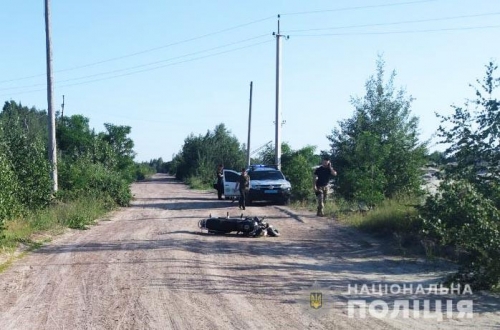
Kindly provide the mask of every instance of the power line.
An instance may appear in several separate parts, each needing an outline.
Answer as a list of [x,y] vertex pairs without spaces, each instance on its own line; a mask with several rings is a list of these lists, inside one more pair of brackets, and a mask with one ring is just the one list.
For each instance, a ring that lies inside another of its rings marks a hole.
[[500,12],[496,12],[494,13],[489,13],[470,15],[466,15],[450,17],[446,17],[426,19],[414,20],[393,22],[383,23],[379,23],[356,25],[343,26],[324,28],[304,29],[292,30],[288,30],[285,32],[289,33],[298,32],[319,31],[332,30],[353,28],[364,27],[383,26],[396,25],[416,23],[430,22],[439,21],[452,20],[456,19],[469,18],[491,16],[500,15]]
[[309,37],[332,36],[344,36],[367,35],[378,35],[401,34],[419,33],[440,32],[452,31],[467,30],[474,30],[483,29],[500,28],[500,25],[492,25],[488,26],[465,27],[455,28],[443,28],[437,29],[415,30],[398,31],[382,32],[367,32],[337,33],[315,34],[299,34],[293,36],[295,37]]
[[[55,71],[55,73],[64,72],[85,68],[96,65],[114,61],[143,54],[170,47],[193,41],[219,34],[240,28],[276,18],[274,16],[269,16],[231,27],[208,33],[198,36],[186,39],[160,46],[124,55],[82,65]],[[333,12],[364,9],[386,7],[414,4],[438,1],[440,0],[417,0],[419,1],[414,1],[395,3],[374,5],[350,7],[312,11],[296,12],[281,14],[284,15],[302,15],[329,12]],[[24,80],[44,76],[46,73],[34,75],[0,81],[0,84],[10,82]]]
[[321,13],[332,12],[349,11],[354,10],[367,9],[387,7],[391,7],[403,5],[417,4],[422,3],[440,1],[438,0],[420,0],[418,1],[414,1],[394,3],[384,4],[372,5],[360,6],[348,7],[333,9],[328,9],[311,11],[295,12],[288,13],[282,14],[283,16],[288,15],[288,16],[293,15],[298,15],[319,14]]
[[[364,32],[342,33],[312,34],[296,34],[297,37],[313,37],[336,36],[374,35],[404,34],[413,33],[419,33],[440,32],[466,30],[488,29],[493,28],[500,28],[500,25],[493,25],[489,26],[466,27],[456,28],[447,28],[418,30],[397,31],[383,32]],[[61,87],[67,87],[85,84],[121,77],[163,68],[201,59],[215,56],[267,43],[272,41],[265,41],[225,51],[176,62],[168,64],[118,75],[76,83],[59,85],[59,83],[55,84]],[[88,78],[94,76],[118,72],[151,65],[153,64],[157,64],[158,62],[148,64],[134,67],[126,69],[122,69],[94,75],[83,77],[66,80],[67,81]],[[34,89],[36,90],[25,91],[6,94],[0,94],[0,96],[7,96],[44,91],[47,89]],[[175,57],[178,58],[186,57],[194,54],[209,51],[205,50]],[[213,49],[224,47],[228,45],[224,45],[222,46],[214,47]],[[160,61],[159,62],[163,62],[171,60],[176,58]],[[247,39],[246,40],[259,38],[260,36]],[[240,43],[238,41],[232,44]]]
[[[64,84],[60,85],[56,84],[59,87],[67,87],[86,84],[101,81],[130,75],[159,69],[184,63],[206,58],[215,56],[248,48],[263,44],[272,42],[274,40],[269,40],[260,42],[245,46],[216,53],[185,60],[163,65],[150,68],[112,76],[77,83],[69,84]],[[47,89],[37,89],[35,90],[25,91],[6,94],[1,94],[0,96],[6,96],[31,93],[35,92],[44,91]]]
[[[493,16],[500,15],[500,11],[493,13],[488,13],[447,17],[436,18],[416,20],[403,21],[383,23],[344,26],[323,28],[288,30],[287,33],[298,32],[321,31],[353,28],[364,27],[383,26],[429,22],[478,17]],[[236,44],[268,36],[268,34],[261,35],[215,47],[174,57],[163,60],[148,63],[131,67],[98,73],[59,81],[59,83],[83,79],[121,72],[149,66],[182,58],[230,46]],[[45,83],[36,84],[21,86],[0,88],[0,91],[20,89],[42,86],[45,86]],[[263,19],[244,24],[209,34],[206,34],[205,36],[233,29],[264,20]],[[314,36],[322,36],[331,34],[314,34]],[[134,53],[138,54],[150,51],[150,50],[146,51]],[[152,48],[154,49],[159,49],[166,46]],[[383,34],[388,34],[394,32],[384,32]],[[399,33],[408,33],[408,31],[403,32],[396,32]],[[350,33],[346,33],[345,35],[353,35]],[[342,35],[344,34],[332,34],[331,35]],[[355,33],[359,35],[364,33]],[[297,35],[301,37],[306,35]],[[60,70],[64,72],[69,70]],[[170,44],[173,45],[181,42]]]
[[[129,54],[115,57],[70,68],[62,69],[54,72],[63,72],[75,70],[118,60],[139,55],[174,46],[193,41],[208,37],[226,32],[247,26],[268,20],[273,18],[276,16],[270,16],[264,18],[241,24],[235,26],[212,32],[195,37],[190,38],[164,45]],[[0,84],[16,81],[39,77],[45,75],[45,73],[40,74],[0,81]]]
[[[211,51],[218,49],[228,47],[237,44],[270,36],[268,34],[261,35],[230,43],[190,53],[181,55],[163,60],[148,63],[144,64],[121,69],[113,70],[79,77],[67,79],[59,81],[59,83],[71,81],[84,79],[104,75],[126,71],[149,66],[161,63],[168,62],[173,60],[191,56]],[[21,86],[4,88],[0,88],[0,91],[16,89],[29,88],[33,87],[44,86],[45,84],[41,83],[37,84]]]

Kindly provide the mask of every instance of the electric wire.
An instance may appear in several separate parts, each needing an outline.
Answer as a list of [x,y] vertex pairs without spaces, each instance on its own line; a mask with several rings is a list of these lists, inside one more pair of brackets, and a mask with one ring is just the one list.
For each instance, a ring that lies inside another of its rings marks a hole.
[[450,20],[468,18],[482,17],[489,16],[493,16],[500,15],[500,12],[496,12],[494,13],[488,13],[469,15],[456,16],[426,19],[414,20],[402,21],[383,23],[362,24],[358,25],[353,25],[333,27],[323,28],[305,29],[287,30],[283,32],[286,33],[303,32],[316,31],[335,30],[340,29],[344,29],[364,27],[384,26],[395,25],[408,24],[417,23],[432,22]]
[[[270,35],[268,34],[261,35],[230,43],[206,49],[199,51],[189,53],[158,61],[148,63],[130,67],[126,68],[113,70],[79,77],[66,79],[59,81],[59,83],[90,78],[98,76],[104,75],[126,71],[149,66],[174,60],[195,55],[234,45],[261,38]],[[0,88],[0,91],[16,89],[28,88],[40,86],[44,86],[46,83],[41,83],[37,84],[3,88]]]
[[403,2],[384,4],[371,5],[361,6],[348,7],[333,9],[316,10],[312,11],[295,12],[280,14],[283,16],[302,15],[317,14],[331,12],[336,12],[356,10],[369,9],[375,8],[390,7],[405,5],[415,4],[440,1],[438,0],[419,0],[417,1],[413,1]]
[[[190,38],[174,42],[164,45],[140,51],[99,61],[59,70],[55,71],[55,73],[70,71],[84,68],[118,60],[139,55],[174,46],[194,41],[215,35],[230,31],[247,26],[268,20],[273,18],[276,16],[270,16],[264,18],[241,24],[213,32]],[[16,81],[39,77],[45,75],[45,73],[39,74],[6,80],[0,81],[0,84]]]
[[[206,58],[220,55],[236,51],[253,47],[263,44],[268,43],[274,40],[268,40],[248,45],[232,49],[211,54],[197,57],[185,60],[167,64],[146,69],[138,70],[131,72],[126,73],[87,81],[77,83],[65,84],[60,84],[56,82],[56,86],[60,88],[73,86],[87,84],[110,79],[126,76],[159,69],[184,63],[198,60]],[[43,91],[47,91],[44,87],[43,89],[39,89],[27,91],[18,92],[5,94],[0,94],[0,96],[16,95],[36,92]]]
[[500,25],[490,25],[486,26],[463,27],[455,28],[442,28],[436,29],[414,30],[398,31],[376,32],[356,32],[336,33],[314,34],[300,34],[292,35],[295,37],[310,37],[333,36],[345,36],[368,35],[379,35],[402,34],[422,33],[439,32],[454,31],[467,30],[490,29],[496,28],[500,28]]

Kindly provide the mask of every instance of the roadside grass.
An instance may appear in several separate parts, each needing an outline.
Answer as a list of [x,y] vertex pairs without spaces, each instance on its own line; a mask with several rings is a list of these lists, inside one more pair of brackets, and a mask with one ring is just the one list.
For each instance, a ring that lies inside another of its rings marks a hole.
[[29,213],[6,222],[6,228],[0,241],[0,253],[5,252],[13,251],[21,244],[29,250],[38,248],[51,239],[49,237],[62,233],[65,228],[82,229],[86,229],[115,206],[111,198],[81,197],[74,201],[66,203],[59,202],[45,209]]
[[190,176],[192,177],[187,178],[185,182],[191,189],[198,190],[211,190],[214,188],[209,184],[205,183],[201,178],[194,176]]
[[370,232],[381,236],[391,235],[395,233],[402,234],[415,234],[421,229],[421,223],[418,219],[415,204],[395,199],[386,200],[375,208],[365,210],[358,208],[358,210],[345,213],[340,212],[337,217],[342,221],[363,231]]
[[[419,198],[406,196],[387,200],[373,208],[339,199],[329,199],[325,204],[324,212],[327,217],[333,218],[341,222],[377,237],[387,239],[395,244],[397,249],[404,253],[409,251],[419,253],[426,253],[429,251],[422,251],[423,247],[420,237],[420,232],[422,224],[418,217],[416,206],[419,202]],[[292,207],[299,208],[305,208],[315,213],[317,205],[315,199],[312,198],[308,200],[292,203]]]

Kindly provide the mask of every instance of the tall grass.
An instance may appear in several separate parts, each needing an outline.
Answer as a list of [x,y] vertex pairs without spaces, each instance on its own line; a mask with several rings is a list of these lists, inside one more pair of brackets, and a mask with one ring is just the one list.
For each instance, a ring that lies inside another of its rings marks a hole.
[[190,176],[192,177],[188,177],[185,182],[191,189],[200,190],[214,190],[212,185],[210,184],[208,184],[202,180],[203,179],[197,176]]
[[6,230],[3,237],[0,241],[0,246],[7,249],[16,247],[20,241],[29,246],[36,247],[48,237],[61,232],[67,227],[77,229],[85,229],[99,218],[114,207],[114,202],[109,198],[101,198],[86,196],[67,203],[59,203],[51,206],[45,209],[29,213],[6,222]]
[[384,201],[376,207],[370,210],[359,210],[341,215],[340,218],[347,223],[361,230],[381,235],[394,234],[413,234],[418,233],[422,225],[420,220],[418,220],[415,204],[411,203],[407,200],[393,199]]
[[[349,202],[342,199],[329,198],[325,204],[324,212],[327,217],[332,217],[344,223],[364,231],[381,235],[404,234],[412,235],[418,233],[422,225],[421,221],[418,219],[416,206],[421,201],[415,197],[404,196],[392,199],[387,199],[373,209],[369,209],[357,203]],[[293,203],[291,207],[304,208],[315,212],[317,207],[317,203],[315,199],[311,198],[310,199]]]

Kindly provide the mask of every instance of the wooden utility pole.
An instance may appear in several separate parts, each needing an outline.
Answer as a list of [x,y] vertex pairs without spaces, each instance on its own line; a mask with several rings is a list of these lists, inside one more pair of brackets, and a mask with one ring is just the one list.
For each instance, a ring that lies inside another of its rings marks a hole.
[[250,168],[251,162],[250,150],[251,134],[251,124],[252,104],[252,98],[253,86],[253,82],[250,82],[250,90],[249,109],[249,113],[248,130],[247,149],[247,168]]
[[48,111],[48,130],[49,134],[48,141],[48,147],[49,159],[51,166],[51,177],[53,184],[53,193],[57,192],[58,188],[57,161],[56,144],[55,123],[54,102],[53,98],[52,55],[51,32],[50,7],[50,0],[45,0],[45,19],[46,41],[46,53],[47,75],[47,89]]
[[285,36],[280,33],[280,15],[278,15],[278,29],[276,33],[272,34],[276,36],[276,103],[275,126],[275,163],[280,170],[281,166],[281,127],[282,123],[281,118],[281,83],[280,79],[281,69],[281,37],[288,39],[288,36]]
[[63,94],[62,98],[63,96],[63,101],[61,105],[61,119],[63,119],[64,115],[65,100],[65,96]]

